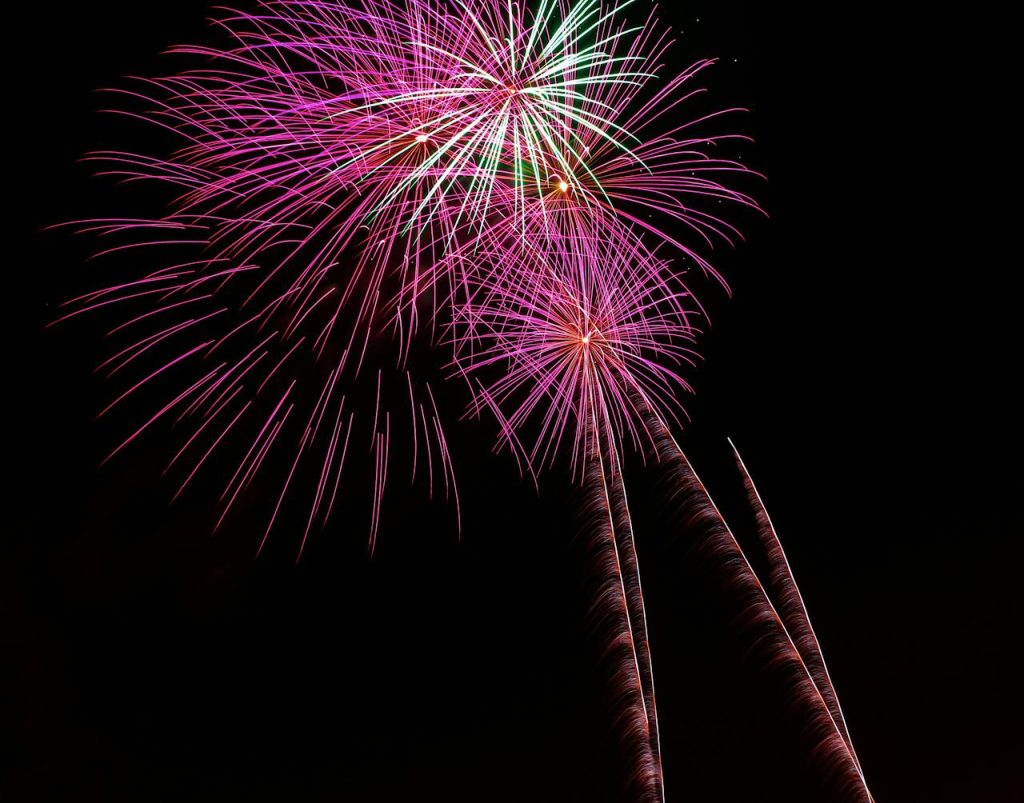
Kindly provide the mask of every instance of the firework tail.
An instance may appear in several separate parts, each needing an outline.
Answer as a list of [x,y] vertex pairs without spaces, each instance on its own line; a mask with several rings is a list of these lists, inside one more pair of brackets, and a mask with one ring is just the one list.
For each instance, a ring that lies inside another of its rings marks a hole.
[[657,459],[667,473],[675,504],[682,518],[682,528],[698,554],[711,564],[737,599],[745,634],[768,668],[784,679],[791,693],[790,697],[812,743],[811,759],[823,765],[826,776],[837,784],[844,800],[871,802],[872,798],[858,763],[837,725],[802,656],[720,512],[683,452],[663,422],[642,399],[637,398],[637,407],[653,440]]
[[663,767],[662,763],[652,660],[644,599],[634,533],[618,451],[611,448],[608,460],[612,468],[608,490],[608,495],[629,619],[647,717],[651,752],[661,800],[665,800]]
[[[656,736],[649,654],[643,624],[638,625],[636,608],[640,591],[635,558],[631,546],[625,555],[620,546],[633,538],[621,480],[606,440],[598,437],[595,422],[585,455],[583,490],[584,527],[589,561],[594,571],[593,600],[589,615],[594,629],[604,643],[604,661],[610,669],[612,705],[615,712],[614,731],[631,769],[626,784],[629,799],[651,803],[662,800],[661,775],[655,750]],[[643,616],[641,601],[638,615]]]
[[768,563],[768,572],[765,585],[781,618],[837,728],[858,768],[862,772],[851,738],[816,635],[784,550],[769,515],[735,444],[730,440],[736,462],[742,477],[749,502],[755,514],[758,537]]

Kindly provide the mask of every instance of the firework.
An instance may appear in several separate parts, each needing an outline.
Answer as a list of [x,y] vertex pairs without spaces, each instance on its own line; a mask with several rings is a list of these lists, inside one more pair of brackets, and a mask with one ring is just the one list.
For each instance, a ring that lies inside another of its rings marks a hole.
[[664,416],[677,421],[680,410],[678,393],[690,390],[681,371],[695,360],[696,317],[691,294],[665,262],[651,258],[632,261],[623,257],[623,249],[613,240],[572,240],[564,251],[534,250],[516,260],[517,272],[512,281],[486,268],[490,260],[508,263],[506,250],[479,254],[481,280],[455,320],[456,366],[475,391],[474,412],[489,410],[497,414],[505,442],[523,451],[532,466],[542,468],[567,452],[575,472],[598,433],[606,433],[614,451],[626,440],[637,446],[649,440],[631,401],[631,390],[639,390]]
[[[167,214],[151,219],[97,220],[86,226],[113,244],[102,253],[137,259],[161,253],[161,266],[73,301],[68,314],[131,309],[114,333],[138,336],[121,344],[111,363],[117,376],[141,375],[116,404],[147,383],[180,381],[179,392],[142,429],[183,411],[200,417],[186,449],[223,451],[247,427],[253,439],[237,472],[241,487],[250,484],[268,454],[298,443],[297,452],[334,451],[332,429],[314,426],[348,398],[347,411],[372,422],[389,421],[371,388],[386,369],[385,342],[392,344],[400,371],[407,371],[418,331],[431,343],[440,329],[474,315],[481,288],[504,286],[513,305],[535,290],[513,286],[535,271],[532,243],[554,252],[576,249],[580,261],[614,264],[605,283],[658,279],[660,267],[644,235],[682,249],[684,258],[710,272],[714,269],[664,223],[673,220],[704,241],[735,234],[726,222],[699,209],[703,200],[725,200],[753,206],[751,198],[718,182],[720,177],[746,170],[738,162],[708,155],[728,138],[704,131],[713,115],[662,128],[663,118],[697,93],[693,78],[711,62],[703,61],[665,81],[659,75],[670,38],[652,16],[632,25],[622,12],[632,3],[518,4],[492,0],[369,0],[352,4],[284,0],[259,4],[254,12],[226,11],[217,22],[227,46],[180,46],[171,52],[194,66],[117,91],[118,112],[172,132],[182,146],[166,157],[111,150],[90,155],[102,174],[157,184],[172,197]],[[678,301],[671,281],[650,289],[651,326],[668,329],[659,307]],[[443,454],[439,413],[425,423],[412,402],[411,435],[438,433],[432,448]],[[617,430],[632,427],[620,400],[608,399]],[[669,376],[652,362],[637,376],[660,383]],[[371,450],[385,452],[388,435],[370,427]],[[621,324],[623,337],[640,337],[644,322]],[[242,488],[231,485],[221,497],[228,509]],[[605,354],[604,336],[595,333],[591,354]],[[550,419],[547,434],[562,432],[565,422]],[[282,482],[292,489],[305,487],[290,474]],[[574,435],[576,453],[584,447],[581,429]],[[680,339],[692,339],[683,316]],[[691,359],[680,347],[672,359]],[[356,411],[351,399],[368,397]]]
[[[595,619],[606,637],[635,797],[664,800],[652,661],[622,462],[627,448],[671,466],[678,486],[701,510],[713,505],[669,433],[679,429],[703,311],[690,286],[700,273],[726,285],[703,251],[740,234],[718,211],[718,202],[757,210],[756,201],[732,183],[752,172],[725,152],[737,136],[714,131],[728,109],[669,123],[700,91],[694,79],[713,62],[702,60],[672,77],[662,75],[671,37],[652,15],[631,24],[625,2],[541,0],[534,6],[498,0],[362,0],[350,6],[329,0],[276,0],[217,20],[225,46],[181,46],[171,52],[197,66],[118,90],[120,113],[172,132],[181,146],[168,156],[109,150],[89,156],[103,174],[157,185],[169,199],[166,212],[145,218],[94,220],[81,227],[110,244],[101,253],[121,260],[126,278],[70,301],[62,320],[93,312],[123,312],[110,332],[120,343],[100,368],[127,384],[101,414],[126,405],[145,387],[170,386],[167,403],[145,415],[111,457],[157,426],[178,426],[185,434],[165,473],[177,476],[177,496],[204,471],[229,478],[220,488],[217,528],[261,475],[275,475],[261,551],[289,499],[304,499],[298,555],[346,496],[343,468],[369,454],[369,549],[374,549],[390,478],[402,471],[458,505],[456,474],[429,365],[442,344],[452,352],[439,360],[470,389],[469,415],[494,414],[501,440],[534,478],[564,457],[584,492],[596,576]],[[782,573],[764,508],[757,508],[773,565],[772,590],[784,598],[780,619],[744,560],[737,581],[753,619],[765,626],[830,760],[845,771],[851,788],[864,781],[792,576]],[[731,560],[739,549],[722,521],[714,520],[705,541]],[[136,263],[157,254],[159,262],[139,274]]]

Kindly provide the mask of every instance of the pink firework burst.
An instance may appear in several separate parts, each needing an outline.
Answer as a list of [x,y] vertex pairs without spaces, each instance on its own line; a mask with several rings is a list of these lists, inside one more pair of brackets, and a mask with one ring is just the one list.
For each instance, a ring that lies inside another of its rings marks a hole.
[[[697,313],[690,292],[665,261],[627,249],[614,238],[597,241],[569,240],[563,250],[532,250],[514,259],[503,249],[475,255],[482,265],[472,298],[462,306],[455,324],[456,365],[476,393],[471,412],[492,411],[498,416],[504,441],[525,453],[531,465],[540,470],[568,451],[574,474],[602,434],[615,452],[627,441],[642,451],[653,442],[636,409],[638,397],[668,421],[677,422],[681,411],[679,393],[691,391],[682,371],[696,359]],[[513,279],[486,267],[491,260],[500,263],[516,262],[518,270]]]
[[[342,409],[369,424],[367,436],[382,468],[372,496],[375,511],[396,453],[380,425],[400,416],[413,438],[430,437],[432,454],[444,454],[440,416],[409,360],[417,333],[425,328],[428,347],[439,325],[462,327],[480,310],[490,317],[488,353],[496,365],[500,348],[515,348],[514,361],[537,347],[514,333],[513,307],[561,292],[538,267],[532,243],[564,264],[559,269],[609,321],[629,302],[608,292],[614,285],[646,287],[645,321],[618,322],[631,367],[666,411],[677,408],[657,359],[690,360],[689,349],[671,345],[640,360],[643,331],[680,343],[692,340],[689,313],[668,315],[684,297],[644,239],[676,245],[691,262],[713,271],[683,235],[669,235],[664,222],[675,220],[704,242],[735,234],[727,224],[699,208],[710,199],[753,205],[749,197],[718,182],[746,168],[709,155],[721,138],[703,133],[708,116],[658,132],[664,115],[689,99],[703,62],[665,81],[658,77],[670,38],[652,17],[630,26],[621,12],[629,3],[543,1],[535,7],[498,0],[367,0],[353,4],[284,0],[260,4],[254,13],[228,11],[217,22],[229,46],[181,46],[171,52],[198,65],[117,93],[129,103],[119,112],[171,131],[183,144],[168,157],[109,150],[89,156],[106,173],[126,180],[155,182],[173,197],[167,214],[151,219],[116,219],[89,223],[122,259],[174,253],[144,275],[86,294],[69,305],[68,317],[88,311],[130,310],[112,333],[129,338],[105,366],[119,377],[139,373],[113,404],[119,406],[146,385],[180,382],[174,394],[126,442],[164,418],[196,421],[173,468],[196,456],[184,483],[218,454],[243,447],[236,481],[221,495],[226,510],[273,455],[301,465],[280,480],[292,495],[313,484],[312,508],[318,519],[330,511],[322,484],[340,468],[330,463],[304,480],[303,463],[341,456],[334,428]],[[638,436],[613,384],[600,389],[616,430]],[[545,454],[558,446],[565,425],[552,418],[545,431]],[[516,381],[491,384],[491,404],[508,395]],[[611,352],[599,331],[586,351],[594,356]],[[433,464],[453,483],[449,460]],[[547,324],[555,326],[565,307],[552,309]],[[407,383],[424,395],[407,403]],[[603,367],[605,383],[619,374]],[[571,438],[581,449],[583,429]]]

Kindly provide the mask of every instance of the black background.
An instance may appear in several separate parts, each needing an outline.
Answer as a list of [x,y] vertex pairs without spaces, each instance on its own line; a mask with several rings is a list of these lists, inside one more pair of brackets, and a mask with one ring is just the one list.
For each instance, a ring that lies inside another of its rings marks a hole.
[[[41,228],[90,213],[91,197],[108,192],[75,160],[105,140],[94,89],[167,68],[156,54],[168,44],[205,38],[203,2],[106,2],[57,7],[25,3],[7,23],[6,214],[5,462],[10,475],[3,554],[4,728],[13,727],[9,800],[171,800],[263,798],[298,800],[614,800],[619,779],[592,642],[588,641],[572,493],[552,481],[541,499],[473,433],[456,437],[465,507],[461,544],[444,515],[395,493],[374,560],[366,559],[362,529],[334,524],[296,568],[287,549],[254,560],[254,534],[240,525],[213,539],[204,498],[171,507],[157,474],[167,453],[158,437],[97,470],[116,433],[91,421],[111,389],[89,373],[101,354],[96,326],[43,331],[60,300],[81,285],[89,244]],[[741,125],[758,140],[744,156],[770,179],[758,192],[771,219],[746,221],[749,242],[717,259],[735,287],[734,300],[717,302],[683,444],[728,510],[739,510],[725,435],[738,443],[781,532],[824,649],[869,781],[879,801],[1024,800],[1024,745],[1019,726],[1022,667],[1020,400],[1014,393],[1020,362],[1011,279],[1020,262],[1005,246],[1011,211],[993,190],[1014,188],[1008,174],[1017,144],[985,99],[1004,68],[990,32],[1001,24],[980,10],[943,21],[858,5],[797,12],[761,4],[694,2],[663,15],[682,33],[679,58],[722,57],[707,81],[721,103],[751,107]],[[639,513],[641,560],[648,591],[669,800],[820,800],[825,797],[777,700],[779,692],[750,665],[691,568],[660,545],[656,516]],[[639,470],[635,506],[655,510],[660,492]]]

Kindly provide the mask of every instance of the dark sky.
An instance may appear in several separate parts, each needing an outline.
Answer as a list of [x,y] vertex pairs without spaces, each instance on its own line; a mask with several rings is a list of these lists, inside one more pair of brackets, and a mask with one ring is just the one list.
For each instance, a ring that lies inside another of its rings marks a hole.
[[[8,500],[2,583],[4,728],[13,727],[12,800],[287,800],[613,801],[619,779],[595,649],[584,625],[583,565],[571,490],[552,480],[541,500],[475,432],[456,435],[465,505],[461,544],[443,512],[396,490],[372,561],[365,558],[364,528],[334,524],[295,567],[289,546],[255,560],[256,525],[245,518],[211,539],[208,499],[196,495],[173,507],[159,473],[171,441],[157,437],[99,469],[119,430],[92,422],[111,390],[90,372],[103,353],[97,325],[43,331],[60,301],[101,265],[84,263],[89,244],[41,228],[90,213],[94,197],[110,193],[75,160],[110,136],[93,90],[161,69],[161,48],[206,37],[203,2],[105,2],[58,7],[23,3],[5,27],[19,54],[6,68],[7,259],[5,264]],[[757,3],[693,2],[665,15],[681,35],[680,60],[720,56],[707,82],[721,105],[747,105],[752,112],[737,124],[757,139],[743,157],[770,177],[757,191],[770,218],[746,220],[749,242],[717,259],[733,285],[734,299],[716,299],[683,445],[730,515],[745,522],[725,437],[734,437],[762,491],[805,595],[870,784],[879,802],[1014,801],[1024,799],[1021,693],[1024,611],[1020,578],[1024,476],[1020,467],[1019,314],[1009,280],[1020,262],[1004,235],[1012,221],[994,194],[1017,145],[985,99],[1002,67],[991,33],[1000,23],[977,8],[965,19],[898,18],[888,7],[825,5],[811,13]],[[829,799],[773,684],[749,662],[712,589],[664,538],[663,489],[638,467],[634,495],[662,721],[669,801],[817,801]]]

